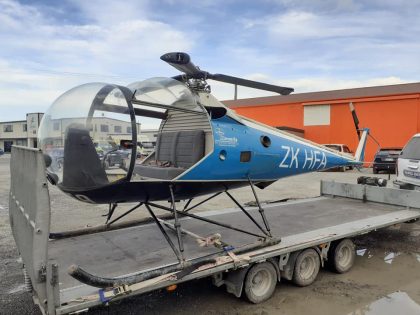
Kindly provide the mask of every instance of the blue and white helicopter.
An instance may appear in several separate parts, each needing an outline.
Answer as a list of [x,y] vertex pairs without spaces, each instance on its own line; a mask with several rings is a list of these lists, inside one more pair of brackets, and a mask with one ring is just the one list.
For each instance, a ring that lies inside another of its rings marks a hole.
[[[358,121],[353,109],[353,114],[360,141],[354,156],[339,152],[241,116],[225,106],[211,95],[208,79],[275,92],[285,95],[291,93],[293,89],[203,71],[194,65],[186,53],[169,53],[162,56],[162,60],[184,73],[172,78],[153,78],[125,86],[103,83],[84,84],[70,90],[59,97],[45,114],[39,130],[39,142],[46,157],[47,175],[51,183],[55,184],[65,193],[83,202],[109,204],[107,224],[112,224],[124,215],[110,221],[118,203],[137,202],[136,206],[125,213],[124,216],[143,204],[164,233],[160,221],[153,212],[152,206],[173,213],[181,253],[183,250],[178,215],[187,216],[260,237],[271,237],[269,225],[254,187],[264,188],[280,178],[342,166],[362,166],[369,129],[358,130]],[[263,235],[250,232],[190,213],[190,210],[217,196],[225,192],[262,231]],[[139,117],[160,120],[155,152],[144,159],[138,155],[138,138],[142,131],[139,124]],[[228,191],[242,186],[250,186],[259,208],[264,226],[260,225],[233,197]],[[124,150],[127,154],[118,165],[109,165],[106,157]],[[195,197],[212,194],[194,206],[189,206]],[[183,210],[175,209],[178,200],[187,200]],[[162,200],[170,201],[171,207],[164,207],[154,202]],[[100,145],[104,143],[113,143],[109,150],[103,150]]]

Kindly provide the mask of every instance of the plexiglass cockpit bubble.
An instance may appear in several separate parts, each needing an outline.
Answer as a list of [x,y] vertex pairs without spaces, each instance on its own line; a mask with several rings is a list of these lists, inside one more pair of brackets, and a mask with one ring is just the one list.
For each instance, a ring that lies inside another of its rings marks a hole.
[[132,93],[129,89],[106,83],[91,83],[76,87],[61,95],[51,106],[44,116],[39,129],[39,142],[46,159],[48,174],[63,190],[77,190],[97,188],[117,181],[126,178],[130,168],[130,157],[135,156],[136,146],[132,144],[136,137],[137,127],[133,112],[130,108],[127,99]]
[[159,106],[168,107],[194,111],[198,112],[202,112],[203,108],[198,105],[197,98],[184,83],[171,78],[159,77],[155,77],[143,81],[135,82],[127,86],[134,92],[134,100],[140,104],[141,103]]

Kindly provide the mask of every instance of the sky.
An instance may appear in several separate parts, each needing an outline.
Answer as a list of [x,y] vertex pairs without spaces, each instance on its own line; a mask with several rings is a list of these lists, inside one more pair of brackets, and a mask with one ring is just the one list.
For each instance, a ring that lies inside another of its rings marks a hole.
[[[173,51],[183,51],[190,54],[194,63],[209,72],[226,74],[295,88],[295,93],[420,81],[420,0],[372,0],[368,1],[348,0],[262,0],[258,1],[208,0],[195,1],[179,0],[144,1],[134,0],[115,1],[103,0],[22,1],[0,0],[0,121],[23,120],[27,112],[44,112],[57,97],[72,87],[89,82],[105,82],[125,85],[151,77],[178,75],[177,71],[159,59],[162,54]],[[233,98],[233,86],[211,81],[213,94],[221,100]],[[263,96],[273,94],[239,87],[239,98]]]

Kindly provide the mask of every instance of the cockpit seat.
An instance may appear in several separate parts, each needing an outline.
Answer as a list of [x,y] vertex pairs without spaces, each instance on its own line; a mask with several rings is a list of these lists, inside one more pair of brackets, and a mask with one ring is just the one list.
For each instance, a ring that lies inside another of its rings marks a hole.
[[94,188],[109,184],[107,176],[96,151],[88,130],[83,125],[73,124],[66,129],[64,151],[63,172],[63,180],[60,186],[64,189],[83,189]]
[[205,139],[205,135],[203,130],[193,130],[189,131],[165,132],[158,135],[155,153],[155,159],[152,164],[140,164],[135,166],[134,173],[139,176],[144,177],[167,180],[170,180],[178,176],[201,159],[204,157]]

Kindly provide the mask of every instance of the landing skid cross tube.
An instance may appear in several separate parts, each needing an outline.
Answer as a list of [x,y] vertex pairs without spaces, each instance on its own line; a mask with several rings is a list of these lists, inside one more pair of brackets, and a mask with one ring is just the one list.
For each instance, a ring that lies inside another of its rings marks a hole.
[[[199,244],[207,243],[209,244],[213,243],[207,241],[213,237],[202,237],[192,232],[186,230],[181,227],[180,216],[184,216],[188,217],[235,231],[256,237],[264,243],[272,238],[268,221],[257,195],[252,180],[248,177],[249,184],[252,190],[260,214],[264,224],[264,228],[227,190],[218,192],[190,207],[193,198],[188,200],[182,210],[177,210],[176,205],[175,192],[175,184],[169,184],[170,198],[170,207],[164,206],[151,202],[141,202],[111,221],[110,220],[118,204],[114,203],[109,205],[109,210],[106,225],[109,226],[121,219],[138,208],[144,205],[148,211],[154,223],[156,224],[173,251],[181,266],[185,264],[184,247],[184,243],[182,237],[183,234],[196,238]],[[253,223],[263,234],[260,234],[245,230],[226,223],[216,221],[205,217],[190,213],[190,211],[218,196],[224,192],[234,203]],[[171,212],[173,216],[174,222],[170,223],[157,217],[151,207]],[[165,226],[175,233],[177,240],[178,246],[173,242],[164,227]],[[229,245],[224,243],[218,239],[219,247],[225,250],[231,250]]]
[[231,194],[227,191],[225,192],[227,195],[242,211],[257,227],[267,236],[271,236],[269,233],[264,230],[261,226],[246,210]]
[[159,220],[156,216],[151,208],[148,203],[145,203],[145,205],[147,209],[157,225],[164,236],[166,240],[170,246],[177,257],[180,263],[183,261],[183,258],[178,250],[161,224]]
[[[119,216],[110,222],[108,223],[107,221],[106,225],[109,226],[124,217],[138,208],[144,203],[141,202],[135,206]],[[110,216],[108,220],[111,218]]]
[[[246,234],[250,235],[266,240],[267,236],[251,232],[238,228],[235,227],[231,225],[220,222],[196,215],[189,213],[181,211],[176,210],[179,215],[190,217],[199,220],[212,224],[220,226]],[[168,211],[172,213],[173,209],[153,203],[149,202],[144,204],[163,210]]]
[[175,221],[174,225],[176,232],[178,243],[179,248],[181,255],[182,261],[184,261],[185,260],[184,255],[184,247],[182,238],[181,233],[180,223],[178,219],[178,212],[176,209],[176,204],[173,189],[173,185],[169,185],[169,187],[171,195],[171,203],[172,209],[174,216],[174,221]]
[[255,190],[254,185],[252,181],[248,175],[248,179],[253,193],[257,204],[259,209],[259,212],[261,216],[268,234],[271,238],[271,234],[269,224],[267,218],[266,218],[264,210],[261,205]]

